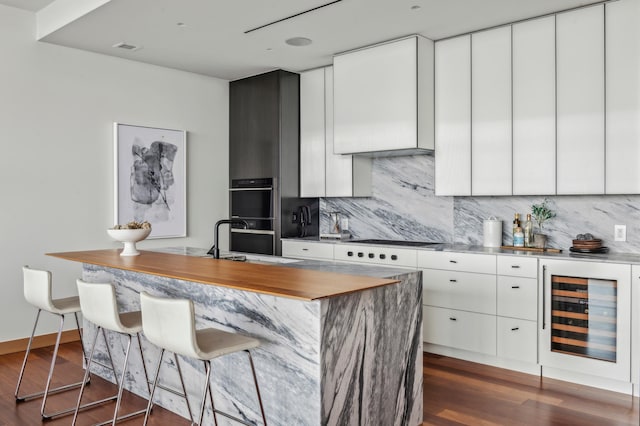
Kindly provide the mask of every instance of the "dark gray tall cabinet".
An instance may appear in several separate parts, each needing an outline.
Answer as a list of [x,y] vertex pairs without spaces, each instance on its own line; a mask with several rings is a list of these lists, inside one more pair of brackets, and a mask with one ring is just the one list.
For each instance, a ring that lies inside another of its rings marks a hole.
[[[280,255],[281,251],[280,236],[295,236],[296,225],[291,223],[292,200],[298,197],[299,189],[299,74],[280,70],[270,72],[230,82],[229,93],[229,173],[230,183],[235,179],[274,178],[274,219],[273,223],[275,238],[274,254]],[[234,232],[230,237],[232,251],[234,248]]]

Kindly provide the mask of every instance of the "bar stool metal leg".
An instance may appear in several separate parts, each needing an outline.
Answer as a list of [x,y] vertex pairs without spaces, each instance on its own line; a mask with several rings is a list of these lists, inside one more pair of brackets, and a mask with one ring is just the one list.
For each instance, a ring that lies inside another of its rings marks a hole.
[[[210,360],[202,360],[205,366],[206,376],[201,405],[201,409],[198,424],[201,425],[204,417],[204,413],[206,404],[206,400],[207,394],[210,388],[209,383],[210,383],[211,369]],[[215,423],[217,426],[217,420],[215,410],[213,410],[213,414]]]
[[193,424],[193,418],[191,406],[189,400],[187,396],[186,388],[184,382],[183,376],[178,357],[178,355],[174,353],[174,359],[176,363],[177,369],[179,376],[185,401],[190,415],[190,419]]
[[[114,411],[114,415],[112,419],[98,424],[97,426],[101,426],[109,424],[115,425],[117,421],[120,421],[146,413],[146,409],[140,410],[118,417],[124,386],[128,364],[129,355],[132,342],[132,335],[127,334],[128,340],[121,376],[119,381],[113,361],[104,329],[99,326],[93,342],[82,385],[80,391],[72,422],[72,426],[76,424],[77,418],[80,410],[84,409],[115,400],[116,404]],[[89,380],[91,363],[92,365],[96,345],[99,334],[102,334],[106,344],[107,350],[118,392],[116,395],[82,405],[81,402],[85,387]],[[147,370],[142,351],[139,333],[136,333],[139,348],[144,371],[147,389],[150,391]]]
[[[27,365],[39,319],[42,309],[38,309],[34,325],[27,347],[18,380],[14,396],[17,402],[22,402],[31,400],[42,396],[41,414],[42,418],[46,420],[66,414],[72,413],[73,409],[66,410],[50,413],[46,413],[46,405],[48,396],[80,387],[83,382],[78,382],[65,385],[54,388],[50,388],[56,363],[65,318],[64,314],[53,314],[60,316],[60,324],[57,335],[49,371],[44,391],[37,392],[30,394],[21,396],[19,392]],[[77,328],[80,338],[82,343],[82,334],[76,312],[75,314]],[[86,355],[84,351],[84,346],[82,346],[83,357],[86,361]]]
[[254,364],[251,353],[249,350],[244,351],[247,353],[249,360],[256,390],[257,395],[261,412],[263,423],[266,426],[267,424],[264,409],[262,400],[259,388],[255,369]]
[[[98,326],[98,329],[94,338],[91,349],[88,362],[86,366],[85,372],[82,384],[80,388],[77,405],[74,410],[74,415],[72,421],[72,425],[75,425],[77,420],[78,414],[80,410],[91,407],[114,400],[118,396],[116,395],[105,398],[101,400],[97,401],[84,405],[80,405],[86,384],[87,384],[90,373],[90,367],[93,360],[94,355],[98,337],[102,328]],[[115,374],[115,368],[114,370],[114,376]],[[112,366],[113,364],[111,360]]]
[[[165,349],[161,348],[160,358],[159,359],[155,374],[155,378],[152,385],[149,399],[143,423],[143,426],[147,426],[148,418],[153,406],[153,397],[155,393],[156,387],[158,387],[159,375],[161,369],[162,363],[163,358],[165,353]],[[166,388],[162,388],[183,397],[185,400],[190,417],[191,424],[195,424],[194,423],[193,415],[190,403],[188,398],[184,381],[180,365],[177,354],[174,353],[174,358],[179,376],[180,381],[182,388],[182,393],[181,395],[174,391]]]

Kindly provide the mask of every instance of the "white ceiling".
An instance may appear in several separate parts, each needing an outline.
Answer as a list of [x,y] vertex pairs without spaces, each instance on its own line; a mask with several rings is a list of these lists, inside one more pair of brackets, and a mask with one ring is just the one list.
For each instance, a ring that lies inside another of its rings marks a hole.
[[[333,54],[415,33],[434,40],[598,2],[600,0],[344,0],[246,34],[247,30],[332,2],[332,0],[134,0],[105,0],[105,4],[85,14],[43,37],[42,41],[231,80],[279,68],[298,71],[331,64]],[[0,0],[0,4],[36,11],[60,0]],[[285,44],[284,40],[298,36],[313,39],[311,46],[293,47]],[[137,51],[125,51],[111,46],[120,42],[141,46]]]

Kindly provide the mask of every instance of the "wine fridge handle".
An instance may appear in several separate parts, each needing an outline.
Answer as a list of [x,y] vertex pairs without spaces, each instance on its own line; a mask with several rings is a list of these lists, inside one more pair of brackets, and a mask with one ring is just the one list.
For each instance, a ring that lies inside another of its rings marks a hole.
[[546,265],[543,265],[542,270],[543,274],[542,279],[542,329],[544,330],[546,327]]

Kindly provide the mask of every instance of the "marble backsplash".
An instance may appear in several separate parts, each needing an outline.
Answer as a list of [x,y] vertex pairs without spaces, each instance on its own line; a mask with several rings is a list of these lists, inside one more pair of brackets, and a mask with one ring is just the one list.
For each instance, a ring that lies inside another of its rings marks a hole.
[[[343,216],[348,218],[349,230],[354,238],[373,238],[430,241],[458,244],[483,245],[483,220],[493,216],[503,221],[503,244],[511,245],[511,230],[514,213],[519,212],[523,221],[531,209],[531,205],[542,201],[544,196],[476,197],[436,197],[434,190],[434,157],[425,155],[415,156],[378,158],[373,159],[372,196],[364,198],[325,198],[320,200],[320,233],[328,233],[330,228],[329,212],[341,212]],[[579,233],[591,233],[614,253],[640,253],[640,195],[607,195],[603,196],[549,196],[550,205],[558,216],[545,223],[544,232],[549,238],[548,246],[567,249],[572,245],[572,240]],[[615,224],[627,225],[627,242],[615,242],[613,237]]]

